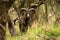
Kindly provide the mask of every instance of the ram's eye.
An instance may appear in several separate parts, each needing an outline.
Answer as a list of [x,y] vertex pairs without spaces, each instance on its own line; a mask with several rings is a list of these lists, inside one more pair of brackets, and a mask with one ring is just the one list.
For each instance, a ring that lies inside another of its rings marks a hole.
[[25,8],[21,8],[20,11],[20,13],[23,17],[26,13],[27,9]]
[[21,14],[21,15],[25,15],[26,13],[26,11],[22,11]]
[[30,14],[33,14],[31,15],[35,14],[35,11],[30,11]]
[[28,10],[32,13],[35,13],[36,11],[36,9],[32,8]]

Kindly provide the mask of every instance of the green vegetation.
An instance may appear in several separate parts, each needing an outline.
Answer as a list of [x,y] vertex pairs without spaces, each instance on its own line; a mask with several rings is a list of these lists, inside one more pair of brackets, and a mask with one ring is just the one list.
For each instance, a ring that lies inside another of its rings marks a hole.
[[25,34],[21,34],[17,26],[18,26],[17,24],[16,29],[18,33],[18,35],[14,36],[10,36],[8,29],[7,28],[6,39],[9,40],[43,40],[47,39],[45,40],[50,39],[51,40],[59,38],[60,34],[60,27],[56,27],[52,26],[53,30],[48,30],[42,29],[42,25],[40,28],[40,26],[34,27],[33,26],[30,28],[29,28],[27,33]]

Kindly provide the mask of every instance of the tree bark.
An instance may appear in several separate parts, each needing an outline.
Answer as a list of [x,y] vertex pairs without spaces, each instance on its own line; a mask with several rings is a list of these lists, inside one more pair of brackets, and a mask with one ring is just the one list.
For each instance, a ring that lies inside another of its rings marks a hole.
[[7,1],[7,0],[6,1],[2,0],[0,0],[0,40],[5,40],[6,38],[6,29],[5,31],[6,27],[6,23],[8,22],[8,11],[10,7],[14,1],[15,0],[11,0]]

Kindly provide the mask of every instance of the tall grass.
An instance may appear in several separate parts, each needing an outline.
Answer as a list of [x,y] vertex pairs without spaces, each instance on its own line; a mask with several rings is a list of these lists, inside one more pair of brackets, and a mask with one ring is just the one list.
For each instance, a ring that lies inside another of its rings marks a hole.
[[[33,26],[30,28],[28,30],[26,34],[21,34],[19,30],[18,24],[17,23],[15,27],[17,30],[18,35],[14,36],[10,36],[10,34],[8,28],[7,28],[6,32],[7,30],[6,35],[6,40],[46,40],[44,38],[52,40],[51,39],[53,38],[58,38],[60,35],[60,27],[56,27],[55,25],[51,27],[55,30],[44,30],[43,31],[42,26],[38,26],[34,27]],[[49,25],[48,27],[50,27]],[[43,28],[44,28],[44,27],[43,26]],[[57,40],[58,39],[56,39],[56,40]]]

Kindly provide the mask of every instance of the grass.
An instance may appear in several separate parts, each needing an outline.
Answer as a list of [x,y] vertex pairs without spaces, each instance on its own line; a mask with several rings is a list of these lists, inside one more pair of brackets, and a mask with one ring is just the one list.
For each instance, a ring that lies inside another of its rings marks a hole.
[[[60,40],[59,36],[60,37],[60,27],[56,27],[55,25],[54,26],[52,26],[52,28],[53,30],[50,29],[50,30],[46,30],[46,29],[44,29],[45,27],[44,26],[40,26],[40,25],[39,26],[33,26],[31,28],[29,28],[26,34],[21,34],[19,30],[18,24],[15,25],[16,31],[17,31],[18,35],[15,36],[10,36],[10,34],[8,28],[7,28],[7,32],[6,32],[6,40],[46,40],[44,38],[52,40],[51,38],[53,38],[53,37],[56,38],[56,40],[58,40],[57,38],[59,38],[59,40]],[[50,26],[48,26],[49,28]],[[42,28],[44,28],[42,29]],[[49,29],[47,28],[47,29]],[[44,29],[44,30],[43,30]]]

